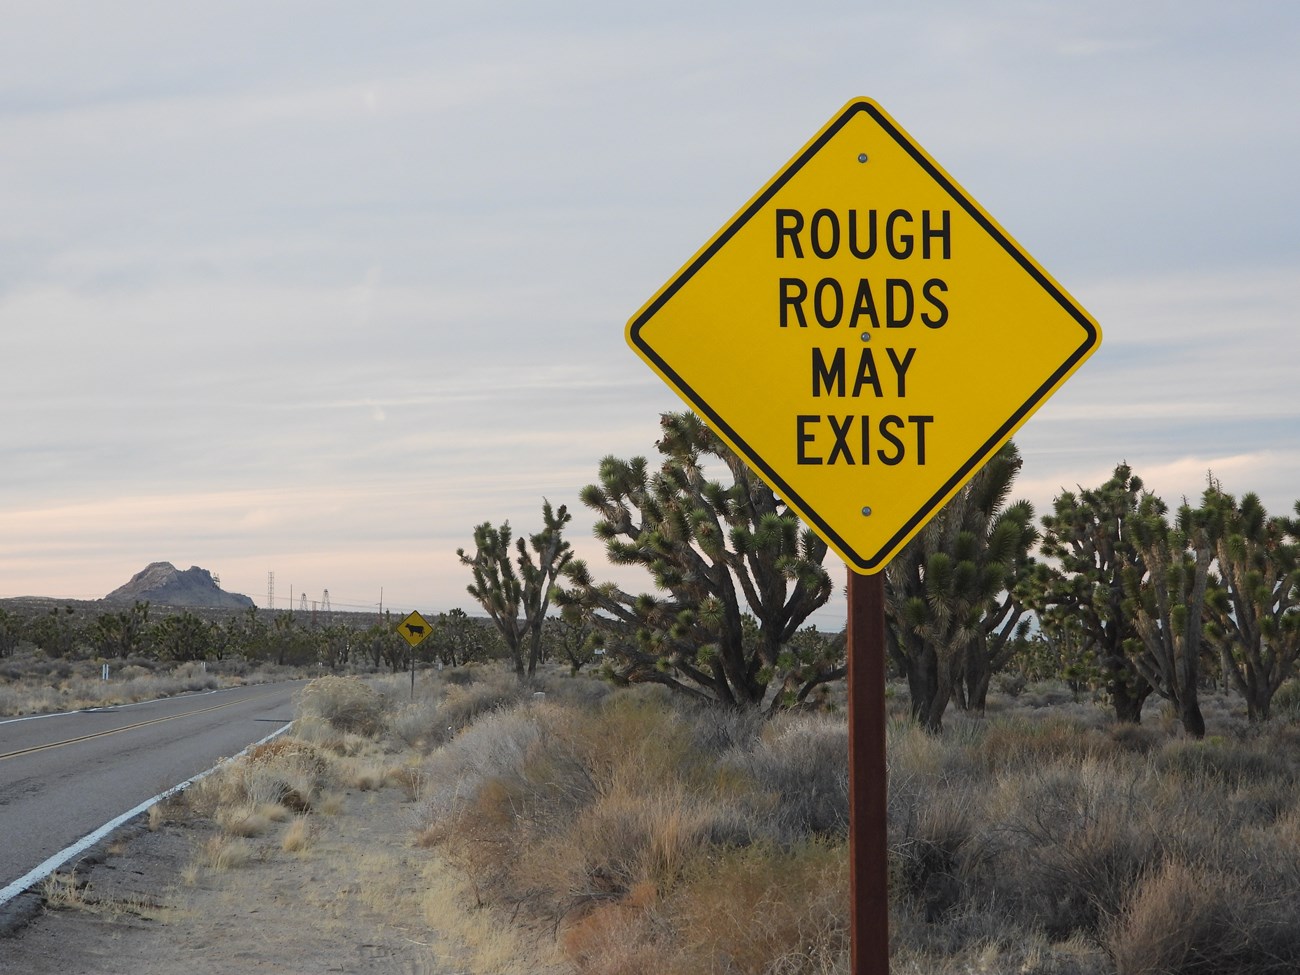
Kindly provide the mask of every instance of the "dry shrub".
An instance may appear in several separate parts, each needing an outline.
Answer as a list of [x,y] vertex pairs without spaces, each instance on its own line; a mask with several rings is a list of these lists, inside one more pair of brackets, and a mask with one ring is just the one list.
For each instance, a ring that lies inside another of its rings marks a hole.
[[282,823],[288,821],[294,813],[282,804],[261,804],[256,807],[256,812],[265,818],[269,823]]
[[540,686],[552,702],[574,707],[587,711],[595,711],[617,691],[610,682],[590,677],[565,674],[544,674]]
[[364,761],[359,762],[353,761],[346,765],[344,775],[344,782],[351,787],[363,792],[379,790],[386,783],[386,773],[383,767],[372,762]]
[[419,819],[427,825],[450,823],[487,780],[515,773],[522,764],[529,748],[540,736],[540,728],[536,716],[520,711],[494,711],[486,714],[431,757],[427,766],[428,787],[419,807]]
[[420,799],[427,781],[427,776],[424,770],[417,766],[398,766],[384,769],[384,783],[401,789],[405,794],[408,800],[414,802]]
[[620,787],[650,793],[667,783],[685,781],[699,788],[708,788],[716,777],[716,757],[702,753],[694,745],[695,730],[688,717],[650,689],[639,688],[610,697],[595,713],[572,709],[549,710],[553,732],[573,758],[584,769],[593,790],[604,793]]
[[243,866],[252,859],[253,849],[245,840],[217,834],[211,837],[203,844],[200,855],[200,863],[219,872]]
[[[573,858],[568,866],[570,892],[575,902],[623,896],[639,885],[648,885],[663,896],[673,888],[688,865],[704,851],[719,820],[725,817],[724,811],[676,786],[648,795],[621,789],[601,797],[585,809],[567,832]],[[562,863],[547,864],[562,869]]]
[[309,743],[290,738],[278,738],[254,748],[241,758],[222,762],[214,772],[186,790],[183,801],[193,815],[213,817],[236,815],[231,810],[248,810],[265,819],[273,819],[282,814],[272,812],[278,806],[292,812],[304,812],[310,809],[319,791],[329,778],[329,765],[316,748]]
[[315,716],[300,716],[295,718],[292,727],[292,737],[300,741],[307,742],[321,749],[343,755],[346,751],[344,744],[346,738],[350,737],[339,731],[322,718]]
[[690,861],[709,845],[747,838],[750,831],[735,808],[714,801],[700,758],[691,746],[691,727],[662,705],[633,695],[615,697],[594,714],[549,702],[491,713],[474,723],[430,759],[420,811],[426,826],[420,842],[445,844],[448,853],[474,878],[480,900],[553,921],[600,902],[623,899],[634,888],[669,891]]
[[[473,877],[481,900],[516,905],[529,901],[534,912],[552,916],[567,896],[561,871],[530,866],[548,860],[544,851],[570,828],[577,809],[590,800],[593,791],[585,772],[553,728],[561,715],[550,705],[488,714],[433,757],[424,777],[420,811],[426,826],[419,840],[424,844],[447,843],[447,852]],[[537,879],[519,879],[527,874]]]
[[[897,919],[891,927],[891,940],[894,945],[890,967],[890,975],[1115,975],[1113,965],[1092,939],[1077,936],[1061,941],[1050,940],[1040,931],[1033,929],[1024,930],[996,917],[996,910],[965,914],[940,931],[931,925],[917,924],[910,918]],[[945,943],[944,934],[955,926],[962,927],[961,934],[950,943]],[[835,969],[836,975],[846,974],[847,968]]]
[[192,815],[200,817],[214,817],[219,809],[229,805],[247,802],[243,781],[242,764],[224,759],[213,772],[187,788],[184,793],[186,802]]
[[1123,751],[1146,755],[1156,750],[1166,741],[1166,735],[1157,729],[1144,725],[1127,722],[1116,722],[1109,730],[1109,738]]
[[993,772],[1001,770],[1034,769],[1058,762],[1078,761],[1088,757],[1104,757],[1118,750],[1109,737],[1074,721],[1053,716],[1009,716],[988,725],[976,750],[984,767]]
[[1295,778],[1288,755],[1270,749],[1266,743],[1207,739],[1202,741],[1190,740],[1170,740],[1154,757],[1157,769],[1181,780],[1192,788],[1203,788],[1207,782],[1231,788]]
[[1171,860],[1164,863],[1136,889],[1123,914],[1108,932],[1107,943],[1119,975],[1231,975],[1248,972],[1254,975],[1292,974],[1300,968],[1300,933],[1295,924],[1294,907],[1271,902],[1242,877],[1210,866]]
[[945,801],[930,801],[913,810],[899,840],[891,844],[894,897],[906,899],[930,922],[937,921],[957,906],[963,897],[965,876],[971,869],[970,862],[979,858],[969,793],[948,796]]
[[298,717],[319,717],[336,730],[367,736],[376,735],[383,727],[383,697],[360,678],[348,676],[326,676],[310,681],[301,693],[298,704]]
[[710,705],[698,705],[685,711],[684,715],[689,721],[691,742],[698,751],[707,755],[723,755],[733,749],[747,750],[753,748],[765,731],[768,723],[763,712],[757,708],[733,708]]
[[560,933],[560,947],[579,975],[669,975],[666,956],[667,946],[662,943],[662,934],[649,922],[642,906],[631,902],[614,901],[595,906],[586,914],[566,925]]
[[713,858],[696,860],[686,882],[666,910],[679,933],[684,955],[675,967],[680,973],[711,971],[747,973],[812,973],[846,969],[849,936],[847,848],[840,842],[811,841],[786,849],[766,844],[724,852]]
[[1300,678],[1292,677],[1281,685],[1274,694],[1271,703],[1270,712],[1273,718],[1283,721],[1294,722],[1300,722]]
[[300,853],[305,851],[310,845],[314,832],[310,820],[305,816],[297,816],[281,838],[281,847],[284,852],[291,853]]
[[217,822],[225,833],[230,836],[249,838],[262,835],[270,827],[270,820],[251,805],[234,806],[218,809]]
[[243,793],[251,803],[263,805],[278,805],[296,813],[309,812],[320,790],[329,778],[329,763],[313,745],[295,738],[279,738],[253,749],[241,764]]
[[1077,930],[1095,934],[1102,922],[1118,914],[1133,884],[1164,855],[1166,835],[1179,827],[1173,816],[1157,825],[1150,822],[1150,810],[1132,775],[1113,761],[1088,761],[1055,765],[1020,782],[1023,795],[1018,812],[1006,826],[1006,836],[1013,841],[993,882],[1003,898],[1019,905],[1024,919],[1043,926],[1051,937],[1065,938]]
[[447,688],[435,714],[436,725],[431,730],[431,738],[436,741],[443,741],[455,735],[485,714],[511,707],[524,699],[526,689],[512,676],[501,675],[493,680],[476,681],[466,685],[454,685]]
[[446,733],[439,730],[438,701],[431,697],[426,697],[419,700],[398,705],[388,718],[388,729],[393,736],[410,746],[422,746],[431,741],[440,740]]
[[50,909],[72,909],[83,908],[88,905],[87,894],[87,885],[78,878],[74,872],[65,873],[56,871],[45,878],[42,887],[42,897],[45,906]]
[[812,836],[843,833],[847,830],[849,806],[848,755],[848,731],[843,720],[820,714],[783,715],[764,728],[761,737],[748,748],[736,747],[727,752],[722,765],[741,771],[751,780],[753,791],[763,797],[761,826],[763,833],[779,843],[793,843]]
[[927,732],[914,721],[906,719],[890,719],[886,725],[886,749],[891,783],[915,777],[931,777],[939,775],[945,766],[950,749],[944,738]]

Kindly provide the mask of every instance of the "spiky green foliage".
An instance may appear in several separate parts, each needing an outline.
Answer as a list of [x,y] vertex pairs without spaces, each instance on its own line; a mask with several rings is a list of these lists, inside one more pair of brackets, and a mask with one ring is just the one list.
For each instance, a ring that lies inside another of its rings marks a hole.
[[1037,538],[1031,504],[1022,501],[1007,505],[1012,483],[1022,463],[1015,445],[1008,443],[964,486],[885,569],[889,653],[908,679],[914,718],[934,732],[942,728],[942,716],[958,687],[962,704],[981,710],[991,674],[1006,663],[1028,627],[1022,586],[1033,568],[1031,550]]
[[1137,634],[1126,606],[1123,579],[1126,573],[1141,577],[1146,571],[1133,539],[1133,524],[1144,485],[1127,464],[1118,464],[1109,480],[1097,488],[1063,492],[1055,498],[1053,513],[1041,519],[1044,530],[1041,551],[1048,561],[1038,568],[1030,601],[1038,614],[1044,637],[1055,644],[1062,666],[1084,675],[1095,660],[1118,721],[1140,723],[1142,704],[1153,690],[1126,650]]
[[1214,509],[1222,528],[1214,542],[1218,579],[1212,579],[1208,604],[1210,625],[1206,633],[1219,650],[1221,670],[1246,700],[1250,721],[1268,719],[1273,693],[1295,672],[1300,646],[1300,519],[1269,517],[1256,494],[1246,494],[1239,504],[1213,480],[1203,496],[1202,507]]
[[203,660],[207,658],[213,642],[213,626],[194,613],[187,611],[165,617],[149,628],[148,639],[158,658],[179,661]]
[[498,528],[486,521],[474,530],[475,553],[469,556],[463,548],[456,553],[463,564],[471,569],[474,581],[466,589],[483,607],[501,634],[510,652],[516,673],[521,678],[534,676],[540,658],[542,629],[556,579],[573,557],[569,542],[562,537],[563,527],[573,519],[563,504],[556,510],[544,498],[542,530],[528,537],[516,539],[512,558],[512,532],[508,520]]
[[145,634],[149,616],[149,601],[141,602],[136,600],[130,609],[114,612],[105,612],[95,619],[91,632],[91,640],[97,652],[104,657],[128,658],[141,651],[145,642]]
[[[568,584],[557,597],[569,615],[587,619],[599,631],[616,677],[628,681],[653,681],[702,698],[728,704],[781,706],[803,701],[813,689],[844,674],[842,651],[826,640],[794,642],[799,626],[830,597],[831,581],[822,565],[827,545],[799,523],[795,513],[692,413],[664,414],[657,448],[663,459],[654,471],[643,456],[625,460],[607,456],[600,464],[599,483],[587,486],[580,497],[599,517],[593,529],[612,564],[644,567],[658,592],[633,594],[612,583],[597,582],[584,562],[574,560],[565,572]],[[708,476],[719,468],[729,474],[729,483]]]
[[1124,574],[1126,609],[1133,619],[1137,637],[1128,641],[1127,651],[1135,666],[1156,691],[1174,705],[1186,732],[1196,738],[1204,738],[1205,726],[1198,699],[1200,659],[1204,641],[1204,624],[1210,574],[1217,538],[1222,530],[1222,512],[1212,508],[1194,509],[1184,501],[1172,523],[1166,518],[1167,505],[1149,492],[1141,497],[1133,523],[1133,541],[1147,571],[1143,577],[1135,567]]

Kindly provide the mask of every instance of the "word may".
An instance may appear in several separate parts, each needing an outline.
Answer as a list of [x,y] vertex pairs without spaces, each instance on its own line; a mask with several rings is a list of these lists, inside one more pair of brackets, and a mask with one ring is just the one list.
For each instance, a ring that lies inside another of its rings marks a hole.
[[[842,348],[836,349],[828,362],[821,348],[813,348],[812,353],[812,395],[816,398],[823,394],[844,397],[847,389],[846,351]],[[865,388],[870,388],[876,397],[884,396],[873,352],[871,348],[862,348],[851,393],[853,397],[860,396]],[[916,353],[916,348],[908,348],[901,360],[893,348],[885,348],[896,382],[896,394],[899,399],[906,396],[906,375]]]

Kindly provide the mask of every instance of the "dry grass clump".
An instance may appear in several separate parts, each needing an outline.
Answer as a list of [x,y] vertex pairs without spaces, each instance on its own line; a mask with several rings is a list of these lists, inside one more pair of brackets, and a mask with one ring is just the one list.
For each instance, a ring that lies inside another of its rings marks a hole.
[[344,786],[364,792],[379,790],[388,783],[388,770],[382,763],[372,759],[345,759],[339,762],[337,772],[339,780]]
[[842,841],[807,840],[787,848],[764,844],[724,851],[715,860],[693,863],[689,880],[672,906],[673,921],[685,936],[678,971],[723,971],[787,973],[836,972],[847,956],[849,935],[845,902],[848,885],[848,858]]
[[390,705],[390,712],[387,717],[388,730],[396,738],[411,747],[423,747],[434,741],[445,739],[445,734],[439,730],[438,717],[439,703],[436,697],[427,695],[413,701]]
[[387,768],[383,771],[384,783],[401,789],[405,794],[408,800],[414,802],[419,801],[428,782],[428,778],[424,769],[418,766],[406,765],[400,765]]
[[221,834],[215,834],[207,839],[202,846],[198,860],[200,864],[218,872],[222,872],[244,866],[253,859],[254,849],[245,839]]
[[243,794],[255,805],[281,806],[296,814],[310,811],[318,795],[331,776],[330,764],[322,754],[308,743],[292,738],[282,737],[252,749],[242,763]]
[[520,703],[529,692],[513,675],[499,674],[493,678],[475,681],[468,684],[451,684],[446,687],[435,714],[436,725],[431,734],[433,741],[445,741],[468,726],[481,716]]
[[295,738],[281,737],[253,748],[241,758],[223,763],[217,770],[186,790],[185,803],[194,814],[222,819],[223,827],[236,834],[259,835],[271,821],[283,821],[289,813],[303,813],[312,809],[322,790],[331,780],[332,770],[325,756],[313,744]]
[[1155,755],[1155,763],[1159,770],[1192,786],[1213,785],[1236,789],[1249,785],[1286,780],[1295,760],[1292,756],[1268,747],[1260,747],[1260,741],[1230,741],[1215,735],[1202,741],[1186,740],[1169,740]]
[[307,816],[296,816],[289,827],[284,833],[281,840],[281,848],[284,852],[293,853],[304,853],[310,846],[315,832],[313,824]]
[[170,908],[141,893],[106,896],[93,889],[92,885],[80,877],[75,869],[67,872],[55,872],[46,877],[41,888],[43,905],[47,911],[66,910],[86,911],[110,918],[116,918],[128,913],[143,918],[158,918],[166,915]]
[[380,693],[356,676],[326,676],[310,681],[300,693],[298,704],[298,718],[318,718],[336,730],[365,736],[377,734],[383,727],[384,701]]
[[[841,720],[791,717],[767,726],[749,717],[733,720],[668,701],[648,689],[612,695],[597,703],[568,705],[551,699],[487,713],[430,758],[419,808],[424,844],[439,845],[473,882],[475,903],[510,912],[516,920],[558,933],[561,949],[579,972],[766,971],[751,967],[716,967],[690,933],[705,930],[695,919],[721,909],[725,886],[716,877],[721,862],[743,875],[752,901],[768,911],[764,937],[756,944],[743,909],[713,919],[734,947],[708,950],[785,964],[783,971],[802,971],[790,959],[840,951],[834,939],[808,944],[815,931],[841,930],[844,920],[842,830],[847,806],[845,738]],[[799,793],[799,768],[820,787]],[[838,866],[830,881],[822,868],[838,849]],[[820,830],[833,837],[821,846],[809,838]],[[819,869],[794,870],[807,859]],[[841,905],[829,915],[819,906],[829,904]],[[804,886],[816,874],[818,891]]]
[[1135,889],[1123,913],[1110,928],[1106,941],[1119,975],[1228,975],[1248,972],[1252,975],[1280,975],[1300,970],[1300,928],[1295,924],[1300,898],[1295,892],[1281,902],[1269,896],[1242,874],[1204,863],[1190,864],[1172,858],[1162,863]]
[[848,766],[848,731],[844,723],[819,714],[794,714],[782,716],[765,726],[757,740],[741,740],[722,755],[722,767],[737,770],[749,779],[752,796],[761,796],[759,803],[752,803],[764,835],[778,843],[794,843],[811,836],[846,833],[848,825],[849,795]]
[[217,812],[217,823],[227,835],[235,837],[252,838],[264,834],[273,821],[257,807],[249,805],[224,807]]
[[47,909],[79,909],[88,906],[87,885],[76,876],[75,872],[62,872],[56,871],[46,877],[42,886],[42,900]]

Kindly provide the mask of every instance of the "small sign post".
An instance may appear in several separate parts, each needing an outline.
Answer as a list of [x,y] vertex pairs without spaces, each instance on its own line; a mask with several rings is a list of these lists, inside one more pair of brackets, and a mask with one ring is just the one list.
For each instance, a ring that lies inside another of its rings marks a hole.
[[413,701],[414,693],[416,664],[414,649],[431,634],[431,626],[418,611],[411,611],[398,626],[398,632],[411,648],[411,697]]
[[881,570],[1098,347],[1102,335],[1096,323],[875,101],[855,98],[824,126],[627,324],[627,341],[638,354],[848,565],[848,643],[852,971],[857,975],[888,973],[888,919],[885,732],[885,592]]

